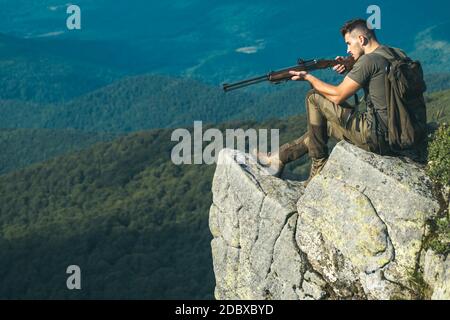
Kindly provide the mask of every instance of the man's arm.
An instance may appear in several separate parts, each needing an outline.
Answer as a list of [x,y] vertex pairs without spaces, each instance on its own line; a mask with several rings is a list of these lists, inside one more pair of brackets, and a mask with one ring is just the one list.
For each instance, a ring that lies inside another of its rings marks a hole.
[[301,80],[310,82],[314,89],[331,101],[337,104],[341,104],[358,91],[361,87],[358,83],[347,76],[338,86],[331,85],[324,82],[310,74],[306,72],[299,72],[291,71],[290,73],[293,75],[292,80],[296,81]]

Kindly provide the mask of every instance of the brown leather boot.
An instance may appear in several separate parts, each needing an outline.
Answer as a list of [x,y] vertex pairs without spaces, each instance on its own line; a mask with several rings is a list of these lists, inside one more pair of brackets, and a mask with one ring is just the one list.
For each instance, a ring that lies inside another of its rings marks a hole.
[[311,166],[310,173],[308,180],[304,182],[304,186],[306,187],[313,178],[321,172],[326,163],[328,159],[329,158],[321,158],[319,159],[311,158],[312,162]]
[[267,168],[270,168],[272,176],[281,177],[282,174],[284,169],[285,165],[279,158],[279,153],[273,153],[273,154],[270,152],[266,153],[262,152],[256,152],[256,150],[253,150],[252,153],[256,158],[259,164]]
[[301,158],[303,156],[308,153],[308,149],[309,137],[307,132],[304,135],[297,139],[283,145],[279,149],[279,158],[282,162],[286,164]]

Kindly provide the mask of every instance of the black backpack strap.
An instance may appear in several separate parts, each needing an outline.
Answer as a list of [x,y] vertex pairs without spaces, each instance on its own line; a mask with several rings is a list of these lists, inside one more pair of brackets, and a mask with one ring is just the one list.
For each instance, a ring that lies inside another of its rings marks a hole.
[[381,56],[387,60],[391,63],[395,61],[398,61],[409,60],[409,59],[406,55],[402,56],[393,48],[387,46],[383,46],[387,51],[379,50],[378,52],[374,51],[373,53],[377,54]]
[[394,60],[403,60],[402,56],[401,58],[400,56],[394,49],[390,47],[386,47],[391,55],[394,57]]

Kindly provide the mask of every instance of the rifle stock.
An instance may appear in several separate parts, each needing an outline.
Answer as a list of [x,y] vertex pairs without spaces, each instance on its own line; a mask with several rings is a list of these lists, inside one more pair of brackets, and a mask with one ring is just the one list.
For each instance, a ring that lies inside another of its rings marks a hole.
[[324,59],[316,60],[308,60],[310,61],[299,60],[297,65],[287,68],[282,69],[277,71],[271,71],[266,75],[253,78],[229,84],[223,84],[223,90],[227,92],[238,89],[255,84],[267,81],[276,84],[290,80],[293,76],[288,71],[311,71],[321,69],[325,69],[333,67],[337,65],[342,64],[346,66],[347,71],[353,67],[354,62],[353,58],[349,57],[343,60],[328,60]]

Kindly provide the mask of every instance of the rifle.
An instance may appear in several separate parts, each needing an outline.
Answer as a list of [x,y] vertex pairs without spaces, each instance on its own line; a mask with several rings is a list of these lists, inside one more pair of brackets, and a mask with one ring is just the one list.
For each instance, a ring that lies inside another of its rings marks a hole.
[[337,65],[341,64],[345,65],[347,71],[351,70],[355,61],[352,57],[348,57],[341,60],[325,60],[327,59],[311,60],[305,61],[301,59],[298,60],[297,65],[291,67],[276,71],[272,71],[267,74],[263,76],[245,80],[230,84],[223,84],[223,90],[226,92],[266,81],[277,84],[290,80],[293,76],[288,71],[311,71],[321,69],[325,69],[333,67]]

